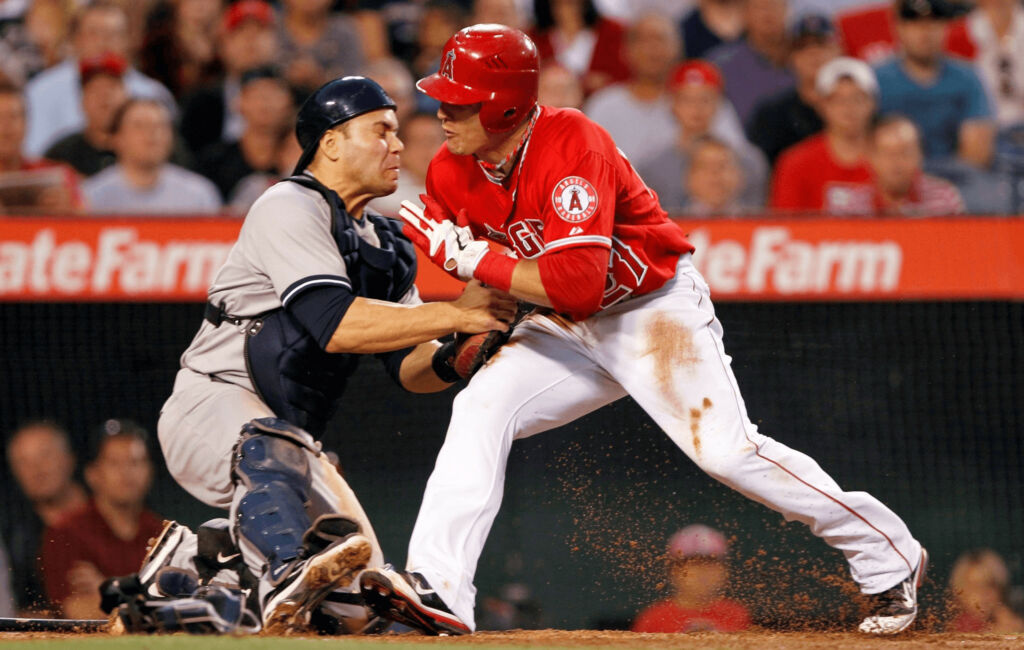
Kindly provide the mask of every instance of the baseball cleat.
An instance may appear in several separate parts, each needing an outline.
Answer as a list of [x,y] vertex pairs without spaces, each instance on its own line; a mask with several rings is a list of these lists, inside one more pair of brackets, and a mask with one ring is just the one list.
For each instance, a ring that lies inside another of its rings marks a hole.
[[333,590],[349,586],[357,574],[365,568],[371,556],[372,549],[369,541],[364,535],[354,534],[321,552],[295,564],[290,575],[273,591],[268,595],[263,607],[263,632],[272,635],[283,635],[308,631],[311,614]]
[[880,635],[894,635],[906,630],[914,621],[918,612],[917,592],[923,581],[928,566],[928,553],[922,546],[920,562],[908,578],[888,590],[872,596],[875,601],[875,612],[863,620],[858,629],[861,633]]
[[365,571],[360,578],[361,591],[365,602],[377,615],[432,635],[467,635],[473,631],[448,608],[422,575],[412,572],[399,572],[389,568],[376,568]]
[[146,554],[138,572],[138,580],[150,596],[155,597],[163,596],[157,591],[149,591],[150,587],[156,588],[155,585],[157,573],[166,566],[170,565],[177,549],[185,540],[186,534],[191,532],[188,528],[174,521],[165,520],[163,529],[158,536],[149,540]]

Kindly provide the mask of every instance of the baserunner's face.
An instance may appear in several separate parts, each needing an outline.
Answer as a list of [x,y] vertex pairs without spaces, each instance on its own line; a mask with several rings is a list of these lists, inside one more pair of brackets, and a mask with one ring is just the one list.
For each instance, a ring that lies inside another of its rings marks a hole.
[[347,173],[358,180],[362,191],[378,197],[393,193],[397,188],[400,164],[400,153],[405,147],[397,135],[398,121],[393,109],[381,109],[354,118],[343,125],[345,133],[344,153],[341,159],[347,168]]
[[490,138],[480,120],[480,114],[481,104],[461,105],[442,103],[438,109],[437,116],[443,129],[449,151],[456,155],[470,155],[479,152],[489,144]]

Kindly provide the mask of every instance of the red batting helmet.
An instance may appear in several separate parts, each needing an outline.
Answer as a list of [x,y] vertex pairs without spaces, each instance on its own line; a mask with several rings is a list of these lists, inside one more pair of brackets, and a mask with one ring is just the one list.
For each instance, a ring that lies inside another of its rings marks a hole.
[[483,24],[464,28],[449,39],[444,48],[439,72],[417,81],[417,86],[422,92],[441,102],[458,105],[481,103],[480,120],[485,129],[490,132],[508,131],[519,125],[537,104],[539,60],[536,45],[521,31],[501,25]]

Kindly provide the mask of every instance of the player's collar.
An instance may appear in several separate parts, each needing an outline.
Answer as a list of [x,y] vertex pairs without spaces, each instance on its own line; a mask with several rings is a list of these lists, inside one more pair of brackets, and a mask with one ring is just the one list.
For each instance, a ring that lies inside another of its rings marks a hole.
[[498,164],[489,163],[479,158],[476,158],[478,164],[488,179],[495,183],[501,183],[511,172],[514,166],[513,163],[518,155],[522,152],[532,133],[540,112],[539,107],[535,107],[531,115],[528,125],[516,147]]

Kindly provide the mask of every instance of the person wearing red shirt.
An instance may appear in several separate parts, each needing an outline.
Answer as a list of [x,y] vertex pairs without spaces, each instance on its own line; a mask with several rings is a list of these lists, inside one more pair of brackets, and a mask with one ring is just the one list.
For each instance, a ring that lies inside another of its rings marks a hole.
[[63,212],[76,211],[82,207],[81,195],[75,172],[69,165],[41,159],[28,159],[22,155],[22,147],[26,132],[27,116],[24,96],[18,88],[0,80],[0,214],[15,211],[30,211]]
[[1010,577],[1008,568],[1002,557],[992,549],[979,548],[966,551],[955,562],[950,575],[950,588],[955,616],[946,629],[956,632],[999,634],[1024,634],[1024,620],[1009,604]]
[[841,56],[823,66],[817,75],[816,86],[821,99],[820,108],[825,126],[823,133],[812,136],[784,151],[779,157],[772,181],[770,206],[776,211],[795,212],[819,211],[834,214],[866,214],[873,210],[871,185],[872,173],[867,158],[870,124],[875,110],[878,87],[873,71],[863,61]]
[[[723,343],[708,286],[691,261],[692,246],[605,131],[579,111],[536,105],[539,58],[534,44],[524,33],[500,25],[475,25],[457,32],[446,44],[439,72],[418,81],[419,89],[441,102],[438,114],[447,140],[429,166],[423,207],[407,202],[400,211],[409,237],[436,264],[461,280],[474,279],[536,306],[455,399],[447,437],[427,486],[410,543],[406,572],[383,567],[364,570],[359,581],[363,598],[378,614],[432,634],[462,634],[474,630],[475,568],[501,502],[506,464],[513,442],[573,421],[628,394],[701,469],[741,493],[811,527],[812,532],[845,551],[855,580],[878,608],[860,624],[864,633],[893,634],[907,628],[917,615],[916,590],[926,565],[926,553],[897,515],[865,492],[844,492],[814,460],[760,433],[747,415]],[[487,240],[507,247],[513,256],[492,250]]]
[[927,216],[961,214],[966,210],[958,189],[946,180],[922,172],[923,154],[918,129],[908,117],[894,114],[882,117],[874,126],[871,133],[869,159],[874,178],[873,206],[875,214],[886,215]]
[[722,595],[728,585],[727,541],[720,531],[697,524],[686,527],[672,536],[668,545],[670,579],[674,592],[672,598],[654,604],[640,612],[633,624],[631,631],[649,633],[678,633],[708,631],[723,632],[738,632],[750,627],[750,616],[745,606]]
[[625,81],[630,78],[630,72],[625,56],[626,28],[618,22],[601,16],[591,0],[535,0],[536,27],[533,35],[543,64],[557,63],[570,70],[579,77],[586,96],[612,83]]
[[112,419],[104,423],[95,446],[94,458],[85,469],[85,479],[93,494],[87,503],[65,515],[45,531],[41,551],[41,566],[49,599],[69,618],[94,619],[104,617],[100,609],[99,586],[105,578],[130,574],[138,570],[147,552],[147,541],[160,535],[163,524],[161,518],[144,507],[144,501],[152,480],[153,470],[148,451],[145,432],[134,422]]

